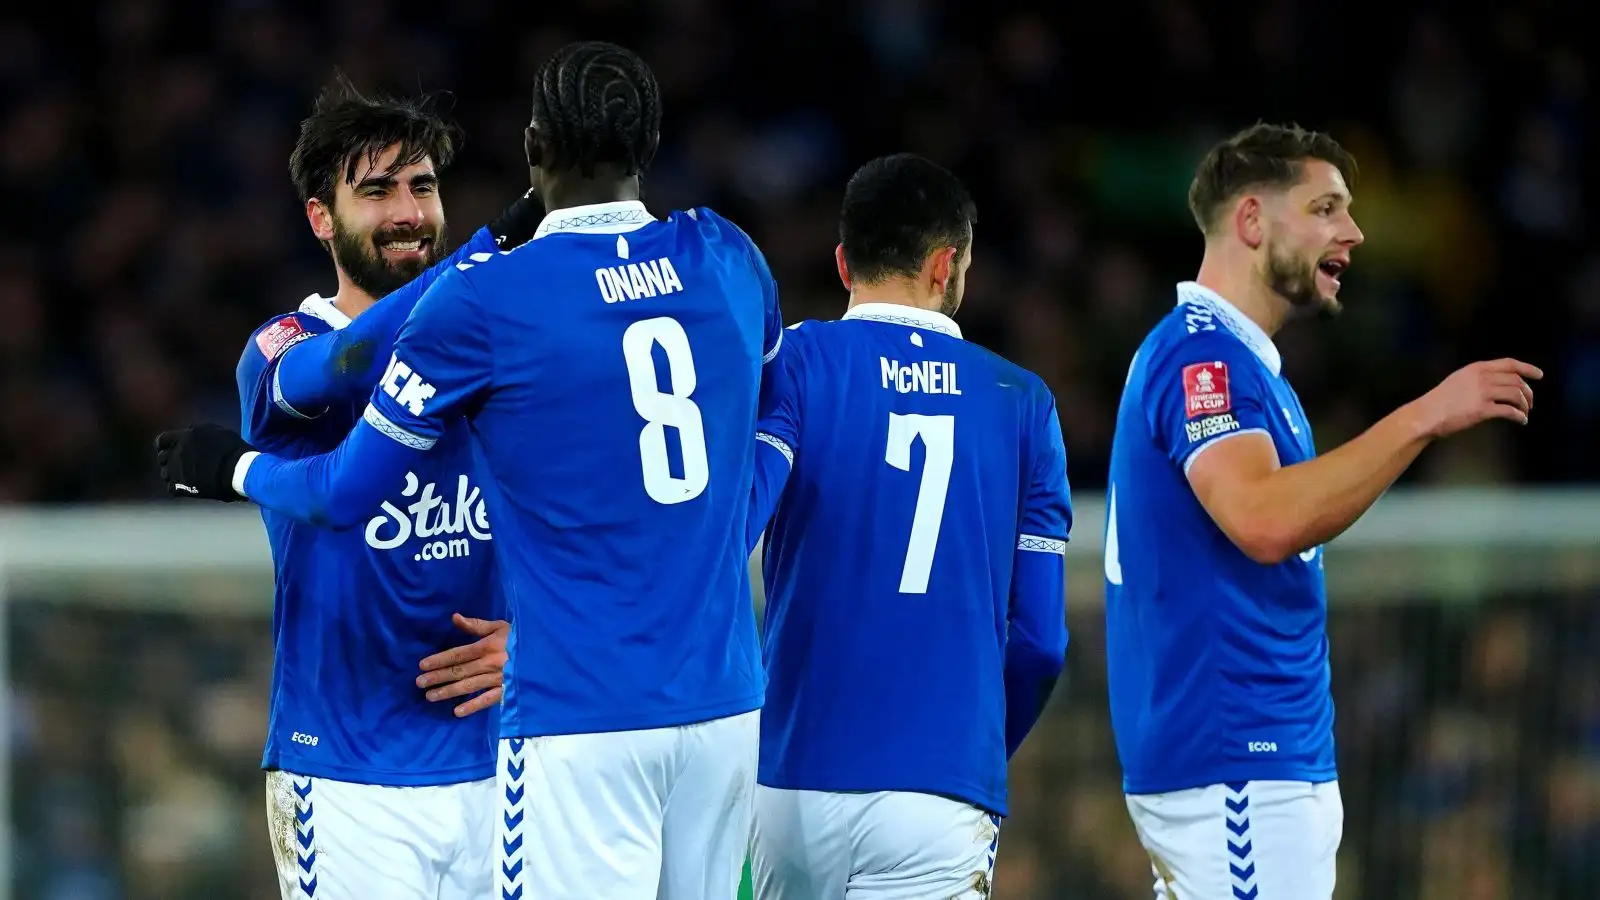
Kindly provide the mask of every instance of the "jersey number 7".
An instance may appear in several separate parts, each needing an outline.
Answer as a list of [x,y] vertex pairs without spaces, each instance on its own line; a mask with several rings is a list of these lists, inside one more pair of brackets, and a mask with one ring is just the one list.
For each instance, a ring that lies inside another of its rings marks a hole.
[[885,462],[899,470],[910,472],[912,467],[911,445],[920,436],[925,448],[924,462],[899,589],[900,593],[925,594],[944,513],[953,461],[955,419],[953,415],[905,415],[890,413]]

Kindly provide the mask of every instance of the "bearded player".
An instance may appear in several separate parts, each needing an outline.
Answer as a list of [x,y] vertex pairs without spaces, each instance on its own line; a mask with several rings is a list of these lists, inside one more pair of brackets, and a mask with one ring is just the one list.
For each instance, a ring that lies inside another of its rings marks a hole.
[[1351,214],[1355,160],[1329,136],[1293,127],[1257,124],[1215,146],[1200,163],[1190,193],[1190,207],[1206,241],[1198,278],[1177,285],[1176,307],[1151,333],[1135,355],[1121,401],[1112,452],[1105,551],[1109,678],[1112,719],[1130,815],[1155,868],[1157,897],[1187,900],[1330,900],[1343,818],[1335,764],[1322,548],[1363,514],[1432,441],[1496,418],[1526,424],[1538,368],[1510,359],[1470,364],[1342,446],[1317,455],[1309,421],[1287,379],[1273,337],[1289,320],[1337,310],[1340,280],[1363,236]]
[[639,56],[613,43],[579,42],[560,48],[534,75],[533,112],[524,142],[531,183],[549,214],[522,248],[448,271],[431,286],[402,329],[364,413],[341,445],[322,456],[292,458],[259,451],[226,429],[208,425],[165,433],[157,438],[157,461],[169,491],[199,499],[240,500],[318,520],[356,527],[391,482],[440,452],[464,418],[494,507],[497,582],[513,620],[501,713],[498,898],[732,900],[748,844],[764,678],[753,617],[745,543],[759,384],[783,336],[775,283],[758,248],[736,226],[704,207],[679,211],[660,221],[638,198],[660,140],[661,96],[655,76]]
[[[505,640],[492,573],[492,534],[463,424],[457,422],[437,449],[394,483],[360,526],[344,531],[263,509],[275,566],[275,660],[269,732],[264,755],[269,817],[282,896],[289,898],[395,898],[399,900],[464,900],[493,892],[496,818],[494,716],[468,714],[497,701],[499,676],[482,657],[464,660],[454,679],[431,672],[424,683],[448,696],[488,688],[453,711],[418,690],[418,661],[452,643],[451,621],[488,643]],[[426,288],[458,262],[486,258],[529,237],[541,214],[535,199],[524,197],[442,262],[446,236],[438,176],[454,156],[460,133],[420,100],[367,99],[341,78],[325,90],[301,129],[289,166],[311,228],[333,259],[338,289],[330,296],[311,294],[293,312],[272,318],[250,337],[237,370],[243,432],[255,445],[295,458],[334,448],[355,424],[390,355],[397,331]]]

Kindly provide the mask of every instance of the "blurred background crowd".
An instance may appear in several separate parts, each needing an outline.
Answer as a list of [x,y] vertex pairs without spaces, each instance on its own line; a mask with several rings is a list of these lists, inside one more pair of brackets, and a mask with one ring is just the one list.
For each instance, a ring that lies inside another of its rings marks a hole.
[[[1532,0],[1471,15],[1415,3],[1167,0],[1095,5],[925,0],[651,0],[574,0],[546,10],[493,2],[88,0],[67,16],[0,19],[0,175],[11,210],[0,226],[0,504],[126,501],[156,497],[148,444],[155,431],[194,420],[238,421],[232,370],[251,328],[333,283],[329,261],[310,235],[285,170],[297,123],[336,64],[360,86],[403,93],[449,89],[468,142],[442,187],[455,238],[463,239],[527,186],[520,148],[533,68],[561,42],[597,36],[634,46],[658,72],[667,104],[663,149],[646,187],[655,210],[710,204],[743,225],[767,252],[790,321],[839,315],[845,299],[832,269],[837,207],[848,173],[872,155],[912,149],[953,168],[972,188],[981,212],[962,326],[969,337],[1041,373],[1056,391],[1079,496],[1101,489],[1115,405],[1133,348],[1197,265],[1201,243],[1183,203],[1192,167],[1209,143],[1261,117],[1330,130],[1361,162],[1354,214],[1368,237],[1345,281],[1342,319],[1291,326],[1279,343],[1325,449],[1475,358],[1515,354],[1547,369],[1531,428],[1486,427],[1429,451],[1409,479],[1422,483],[1600,482],[1600,240],[1593,229],[1597,104],[1580,3]],[[1600,629],[1592,592],[1566,595],[1507,597],[1465,611],[1427,603],[1334,612],[1333,635],[1347,819],[1342,898],[1587,898],[1600,895]],[[32,900],[273,897],[258,771],[271,653],[265,622],[15,604],[10,623],[17,895]],[[1150,879],[1121,802],[1106,722],[1099,615],[1091,599],[1073,613],[1072,681],[1014,767],[1018,808],[1001,841],[998,900],[1146,898]]]
[[[1600,630],[1590,595],[1508,597],[1473,612],[1426,604],[1336,610],[1331,623],[1346,826],[1339,862],[1339,900],[1588,900],[1600,894]],[[25,607],[12,629],[16,699],[13,815],[18,898],[35,900],[276,900],[259,766],[271,664],[267,625],[258,619]],[[1129,824],[1109,732],[1100,611],[1072,612],[1068,679],[1011,766],[1013,813],[1002,828],[994,900],[1149,900],[1150,867]]]

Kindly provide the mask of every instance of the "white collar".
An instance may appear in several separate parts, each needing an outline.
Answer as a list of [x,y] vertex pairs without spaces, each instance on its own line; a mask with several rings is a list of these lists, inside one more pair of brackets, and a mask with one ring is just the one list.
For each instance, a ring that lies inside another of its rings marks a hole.
[[859,304],[848,309],[842,318],[886,322],[931,330],[961,338],[960,328],[955,321],[939,312],[900,304],[867,302]]
[[564,232],[598,234],[615,234],[633,231],[657,221],[641,201],[629,200],[577,206],[551,211],[543,218],[534,236],[534,240],[555,232]]
[[302,301],[299,307],[299,311],[323,320],[336,330],[344,328],[350,324],[351,318],[338,309],[333,303],[331,298],[325,298],[318,294],[312,294]]
[[1281,354],[1269,335],[1257,324],[1230,302],[1216,292],[1196,282],[1187,281],[1177,284],[1178,304],[1191,303],[1202,305],[1213,311],[1229,330],[1252,350],[1276,377],[1280,375],[1282,366]]

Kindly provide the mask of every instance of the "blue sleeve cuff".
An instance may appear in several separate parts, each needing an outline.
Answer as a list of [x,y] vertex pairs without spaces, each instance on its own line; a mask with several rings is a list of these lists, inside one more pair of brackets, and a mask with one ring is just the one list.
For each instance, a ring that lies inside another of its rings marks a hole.
[[752,552],[760,539],[776,507],[792,468],[794,453],[787,443],[781,439],[766,433],[758,433],[750,512],[747,522],[747,552]]
[[244,473],[241,492],[259,505],[302,522],[335,529],[352,528],[374,513],[387,491],[398,484],[426,449],[401,444],[363,419],[337,448],[326,454],[294,460],[267,455],[256,457]]

